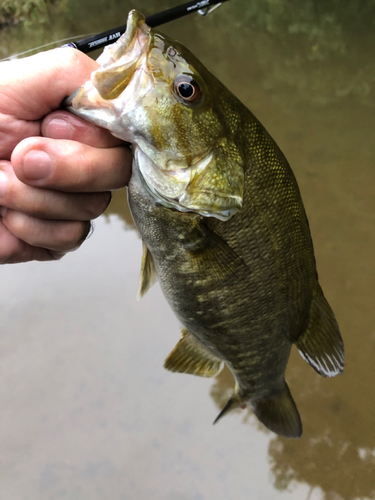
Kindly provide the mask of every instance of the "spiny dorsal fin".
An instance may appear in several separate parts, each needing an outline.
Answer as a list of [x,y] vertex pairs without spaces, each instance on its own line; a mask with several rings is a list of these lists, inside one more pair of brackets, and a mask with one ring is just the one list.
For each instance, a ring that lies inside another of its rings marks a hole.
[[262,423],[269,429],[279,435],[290,438],[297,438],[301,436],[302,432],[302,423],[297,408],[285,380],[283,388],[279,393],[269,398],[256,400],[251,402],[255,414]]
[[218,374],[222,367],[223,362],[209,351],[210,350],[206,347],[187,330],[183,329],[181,338],[173,350],[165,360],[164,367],[168,370],[174,372],[178,372],[191,374],[204,377],[212,377]]
[[311,304],[309,324],[304,333],[298,339],[295,343],[302,357],[321,375],[325,377],[332,377],[343,372],[344,364],[344,347],[337,322],[332,310],[324,296],[319,285],[318,290]]
[[156,280],[156,274],[154,262],[151,253],[145,244],[143,242],[143,252],[141,266],[140,280],[140,284],[138,294],[138,299],[142,298],[144,295]]

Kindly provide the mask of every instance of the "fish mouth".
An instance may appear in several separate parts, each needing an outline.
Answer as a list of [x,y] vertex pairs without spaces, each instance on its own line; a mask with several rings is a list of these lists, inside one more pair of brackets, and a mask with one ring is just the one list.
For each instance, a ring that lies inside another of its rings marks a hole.
[[[129,141],[128,137],[119,136],[119,132],[114,125],[116,119],[124,109],[127,100],[123,93],[130,85],[135,76],[137,76],[137,93],[146,92],[150,85],[151,78],[147,66],[147,57],[151,43],[151,28],[146,25],[144,16],[136,10],[129,11],[126,31],[114,44],[107,46],[97,60],[101,67],[92,73],[90,79],[64,100],[63,106],[73,113],[85,119],[109,130],[118,137]],[[121,103],[116,102],[121,95]]]
[[146,25],[144,16],[136,10],[132,10],[129,14],[127,22],[127,27],[125,32],[116,43],[106,48],[96,62],[102,65],[98,70],[93,73],[91,78],[95,87],[103,99],[114,99],[118,97],[128,85],[142,58],[146,55],[148,47],[150,43],[150,28]]

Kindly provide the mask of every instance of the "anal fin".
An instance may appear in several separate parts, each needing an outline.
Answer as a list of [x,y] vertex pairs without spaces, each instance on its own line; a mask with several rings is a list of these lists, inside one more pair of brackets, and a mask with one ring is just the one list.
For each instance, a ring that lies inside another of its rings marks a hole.
[[156,280],[156,275],[155,266],[152,255],[147,247],[143,242],[143,250],[141,266],[140,281],[139,289],[138,294],[138,299],[142,298],[144,295]]
[[252,400],[251,402],[255,414],[262,423],[269,429],[279,435],[290,438],[297,438],[301,436],[302,432],[302,423],[298,411],[287,384],[284,380],[284,385],[282,390],[276,394],[268,398],[256,400]]
[[164,367],[168,370],[174,372],[186,373],[204,377],[212,377],[218,374],[223,366],[223,362],[216,356],[187,330],[183,329],[181,338],[173,350],[165,360]]
[[332,310],[319,287],[311,305],[309,323],[306,329],[300,336],[295,343],[302,357],[321,375],[325,377],[332,377],[343,372],[344,364],[344,347],[337,322]]

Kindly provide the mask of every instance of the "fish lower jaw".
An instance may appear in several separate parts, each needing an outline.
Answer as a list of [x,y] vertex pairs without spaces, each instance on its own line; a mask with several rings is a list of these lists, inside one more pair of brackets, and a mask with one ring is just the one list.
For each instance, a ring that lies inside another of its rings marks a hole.
[[203,217],[211,217],[216,218],[222,221],[226,221],[233,216],[236,210],[216,211],[215,212],[208,210],[210,209],[205,210],[199,207],[190,206],[186,206],[180,202],[180,198],[175,199],[166,197],[164,197],[154,190],[152,187],[148,186],[150,192],[154,197],[158,203],[166,208],[174,210],[183,213],[192,213],[200,215]]

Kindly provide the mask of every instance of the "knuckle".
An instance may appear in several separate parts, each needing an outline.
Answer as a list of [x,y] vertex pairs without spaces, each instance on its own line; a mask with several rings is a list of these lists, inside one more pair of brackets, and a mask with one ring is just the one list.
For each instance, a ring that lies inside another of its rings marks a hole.
[[18,241],[16,241],[11,244],[5,245],[4,245],[3,241],[0,245],[0,264],[7,264],[15,262],[19,260],[19,256],[22,250],[22,242]]
[[82,233],[82,223],[78,222],[70,221],[72,222],[65,222],[61,224],[58,224],[55,231],[55,235],[53,249],[59,250],[64,250],[69,249],[76,246],[77,243],[81,237]]
[[64,156],[64,162],[70,174],[64,180],[64,182],[68,182],[69,191],[76,192],[85,192],[95,176],[96,171],[90,156],[90,151],[87,145],[78,142],[69,145],[69,150],[65,149]]
[[45,260],[52,260],[57,261],[62,259],[66,254],[66,252],[62,251],[47,250],[48,255],[48,259]]
[[57,227],[55,235],[55,241],[52,250],[65,251],[72,251],[78,248],[83,242],[87,237],[90,231],[91,225],[89,221],[83,222],[72,221],[70,222],[65,222]]
[[48,192],[42,189],[38,189],[40,190],[31,191],[30,212],[34,217],[43,217],[50,212],[51,208],[51,198]]
[[100,193],[96,193],[92,198],[86,205],[85,210],[85,219],[90,220],[94,219],[98,217],[105,211],[109,204],[111,199],[111,192],[102,192]]
[[67,63],[68,67],[75,66],[82,64],[82,61],[84,58],[83,54],[82,54],[74,48],[70,47],[63,47],[62,51],[60,47],[56,53],[60,60],[61,60],[65,63]]
[[28,259],[28,245],[24,242],[16,237],[8,228],[3,217],[0,220],[0,264],[8,264],[18,262],[22,262]]
[[75,74],[73,78],[74,79],[80,75],[82,76],[86,74],[87,80],[90,76],[90,74],[98,65],[98,64],[82,52],[71,47],[66,47],[58,49],[57,56],[60,60],[63,66],[66,67],[71,68],[71,67],[75,68]]
[[28,232],[32,232],[34,229],[33,225],[30,223],[29,219],[22,214],[14,210],[8,210],[6,222],[7,222],[7,226],[12,233],[13,234],[22,239],[23,235]]

